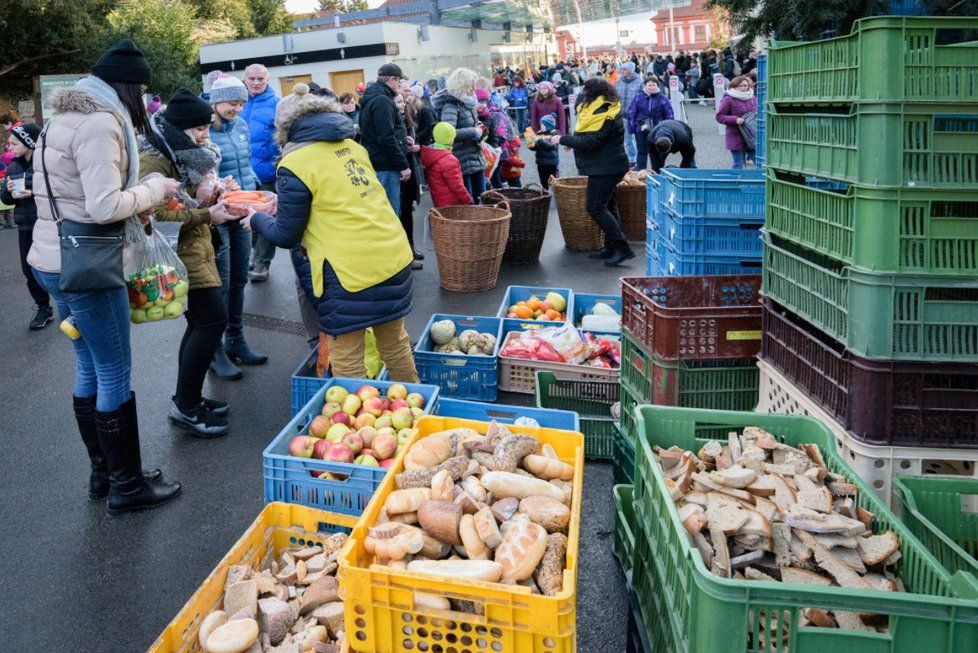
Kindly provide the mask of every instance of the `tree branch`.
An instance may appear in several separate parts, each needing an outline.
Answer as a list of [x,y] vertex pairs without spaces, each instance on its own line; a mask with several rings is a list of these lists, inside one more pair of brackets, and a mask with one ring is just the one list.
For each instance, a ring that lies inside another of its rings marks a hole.
[[0,77],[10,72],[20,66],[29,63],[51,57],[72,54],[79,52],[79,49],[74,49],[72,50],[50,53],[29,58],[0,67]]

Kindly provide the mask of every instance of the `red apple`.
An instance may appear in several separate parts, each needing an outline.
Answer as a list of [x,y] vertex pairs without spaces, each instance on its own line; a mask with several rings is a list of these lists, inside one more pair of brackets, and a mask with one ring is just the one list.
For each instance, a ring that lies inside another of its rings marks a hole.
[[383,468],[390,468],[393,464],[394,460],[395,459],[391,458],[389,459],[385,459],[380,461],[379,465]]
[[315,450],[314,448],[313,457],[321,460],[325,459],[326,454],[332,445],[330,441],[324,439],[316,441]]
[[339,442],[343,435],[350,431],[350,428],[344,424],[338,423],[332,425],[328,430],[325,436],[326,439],[334,443]]
[[328,388],[325,394],[325,400],[328,402],[335,402],[333,403],[341,404],[349,394],[347,390],[341,386],[337,385],[333,385]]
[[354,395],[348,395],[341,404],[342,410],[350,415],[355,415],[360,409],[362,405],[361,399]]
[[390,410],[393,412],[401,408],[410,408],[407,403],[406,399],[398,399],[391,402]]
[[324,406],[321,412],[322,415],[330,419],[335,413],[339,412],[343,409],[340,404],[333,402],[327,402]]
[[348,445],[340,443],[333,443],[330,447],[324,459],[333,462],[352,463],[355,457],[353,451]]
[[383,460],[392,457],[396,451],[398,445],[395,434],[385,432],[378,432],[371,442],[371,447],[374,451],[377,457]]
[[334,414],[331,418],[331,422],[335,424],[337,423],[341,423],[347,426],[352,426],[353,420],[348,413],[341,411]]
[[369,448],[373,439],[376,434],[376,430],[372,427],[365,427],[358,430],[357,433],[360,437],[364,447]]
[[363,441],[360,435],[356,432],[351,431],[343,436],[340,443],[348,445],[356,456],[363,448]]
[[380,417],[384,410],[382,400],[377,397],[370,397],[363,401],[363,407],[364,411],[376,417]]
[[394,411],[391,417],[392,423],[392,427],[397,431],[409,429],[413,426],[414,418],[409,408],[405,407]]
[[391,405],[391,400],[385,397],[380,397],[380,398],[383,403],[383,409],[384,411],[388,411],[392,410]]
[[402,384],[392,384],[387,391],[387,397],[392,400],[405,399],[408,393],[407,388]]
[[290,442],[288,450],[291,456],[306,458],[312,457],[314,452],[314,448],[317,441],[316,438],[304,435],[300,435],[293,438]]
[[357,417],[354,424],[354,427],[359,430],[365,427],[373,427],[377,418],[373,414],[362,412],[362,409],[361,412]]
[[360,455],[367,455],[375,457],[375,453],[372,449],[368,448],[365,448],[361,450]]
[[419,393],[411,393],[407,395],[406,399],[410,407],[414,407],[423,408],[425,404],[425,400],[423,396]]
[[380,393],[378,389],[372,386],[364,385],[359,388],[355,393],[361,400],[365,402],[369,398],[378,397]]
[[324,416],[317,416],[310,422],[309,429],[309,435],[316,438],[324,438],[331,425],[330,420]]

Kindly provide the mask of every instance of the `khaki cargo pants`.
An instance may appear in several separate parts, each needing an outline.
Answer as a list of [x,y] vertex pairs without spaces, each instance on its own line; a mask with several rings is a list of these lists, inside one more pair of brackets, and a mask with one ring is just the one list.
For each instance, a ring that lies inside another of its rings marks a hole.
[[[404,327],[404,318],[381,324],[372,327],[381,358],[387,367],[392,381],[410,383],[418,383],[418,376],[408,334]],[[366,378],[365,353],[365,328],[335,337],[328,335],[329,351],[333,377]]]

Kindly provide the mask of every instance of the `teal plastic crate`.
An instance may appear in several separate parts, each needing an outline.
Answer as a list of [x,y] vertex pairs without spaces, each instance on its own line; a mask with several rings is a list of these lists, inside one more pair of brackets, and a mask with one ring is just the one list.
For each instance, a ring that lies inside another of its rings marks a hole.
[[795,182],[768,171],[766,228],[769,232],[843,263],[879,272],[919,273],[967,276],[978,276],[978,188],[940,191],[908,189],[884,190],[852,185],[840,190],[832,190]]
[[[899,103],[978,103],[978,44],[973,31],[978,28],[977,18],[901,18],[893,16],[861,19],[855,22],[850,35],[810,42],[773,42],[769,44],[766,74],[768,101],[774,103],[796,103],[806,105],[817,103],[886,102]],[[896,0],[890,3],[903,13],[902,7],[919,4],[919,0]]]
[[[821,423],[809,417],[649,406],[637,408],[638,427],[635,496],[637,522],[643,534],[637,534],[632,583],[651,628],[664,630],[674,649],[715,653],[838,653],[842,651],[871,651],[875,653],[960,653],[978,650],[978,579],[964,572],[950,574],[836,453],[832,432]],[[894,531],[900,539],[901,560],[895,570],[909,592],[905,593],[718,578],[708,570],[682,524],[665,478],[653,457],[653,446],[698,451],[707,440],[699,436],[706,432],[739,430],[748,425],[764,428],[788,445],[817,444],[830,470],[844,475],[858,487],[857,504],[873,514],[873,532]],[[884,633],[801,627],[802,610],[809,607],[886,615],[888,630]],[[784,630],[784,636],[759,638],[776,621]]]
[[857,355],[872,359],[978,362],[978,277],[874,273],[860,268],[843,266],[828,258],[762,231],[765,242],[762,292],[841,343]]
[[978,181],[978,105],[940,105],[858,104],[840,112],[830,112],[823,108],[801,112],[792,112],[769,101],[766,116],[766,165],[770,168],[879,188],[908,188],[952,190],[974,189]]

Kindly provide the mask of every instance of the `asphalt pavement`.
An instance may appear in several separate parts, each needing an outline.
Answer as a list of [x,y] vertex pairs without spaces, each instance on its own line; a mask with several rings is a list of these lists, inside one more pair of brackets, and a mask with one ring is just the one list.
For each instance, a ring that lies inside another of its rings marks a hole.
[[[138,401],[144,466],[162,468],[167,478],[181,481],[184,493],[168,507],[118,519],[107,519],[103,503],[87,499],[88,462],[70,408],[75,365],[69,342],[54,325],[40,332],[27,331],[31,305],[19,267],[15,231],[0,231],[0,346],[3,368],[0,380],[3,454],[0,458],[0,634],[0,651],[18,652],[63,650],[106,653],[145,651],[264,506],[261,452],[290,420],[290,376],[308,352],[299,320],[292,268],[285,253],[278,251],[268,283],[250,284],[246,293],[247,337],[254,348],[269,355],[268,365],[246,368],[243,380],[224,382],[208,377],[204,394],[231,403],[230,435],[216,440],[197,440],[169,426],[166,416],[175,382],[177,348],[186,323],[181,319],[132,327],[133,387]],[[423,239],[422,223],[431,203],[426,199],[416,211],[416,235],[427,260],[414,279],[414,306],[406,325],[414,341],[433,312],[493,316],[509,284],[569,287],[578,292],[617,293],[621,276],[644,275],[644,253],[636,243],[637,258],[614,270],[564,247],[555,210],[551,214],[540,263],[527,266],[503,266],[496,288],[471,295],[440,290],[433,246]],[[623,651],[628,613],[625,580],[611,553],[614,522],[611,463],[595,462],[586,465],[579,576],[578,651]],[[688,112],[697,137],[699,167],[729,167],[729,158],[712,120],[712,109],[693,105]],[[563,153],[561,174],[573,174],[572,157]],[[530,405],[530,395],[506,395],[505,401]],[[528,153],[527,182],[537,180],[532,154]]]

